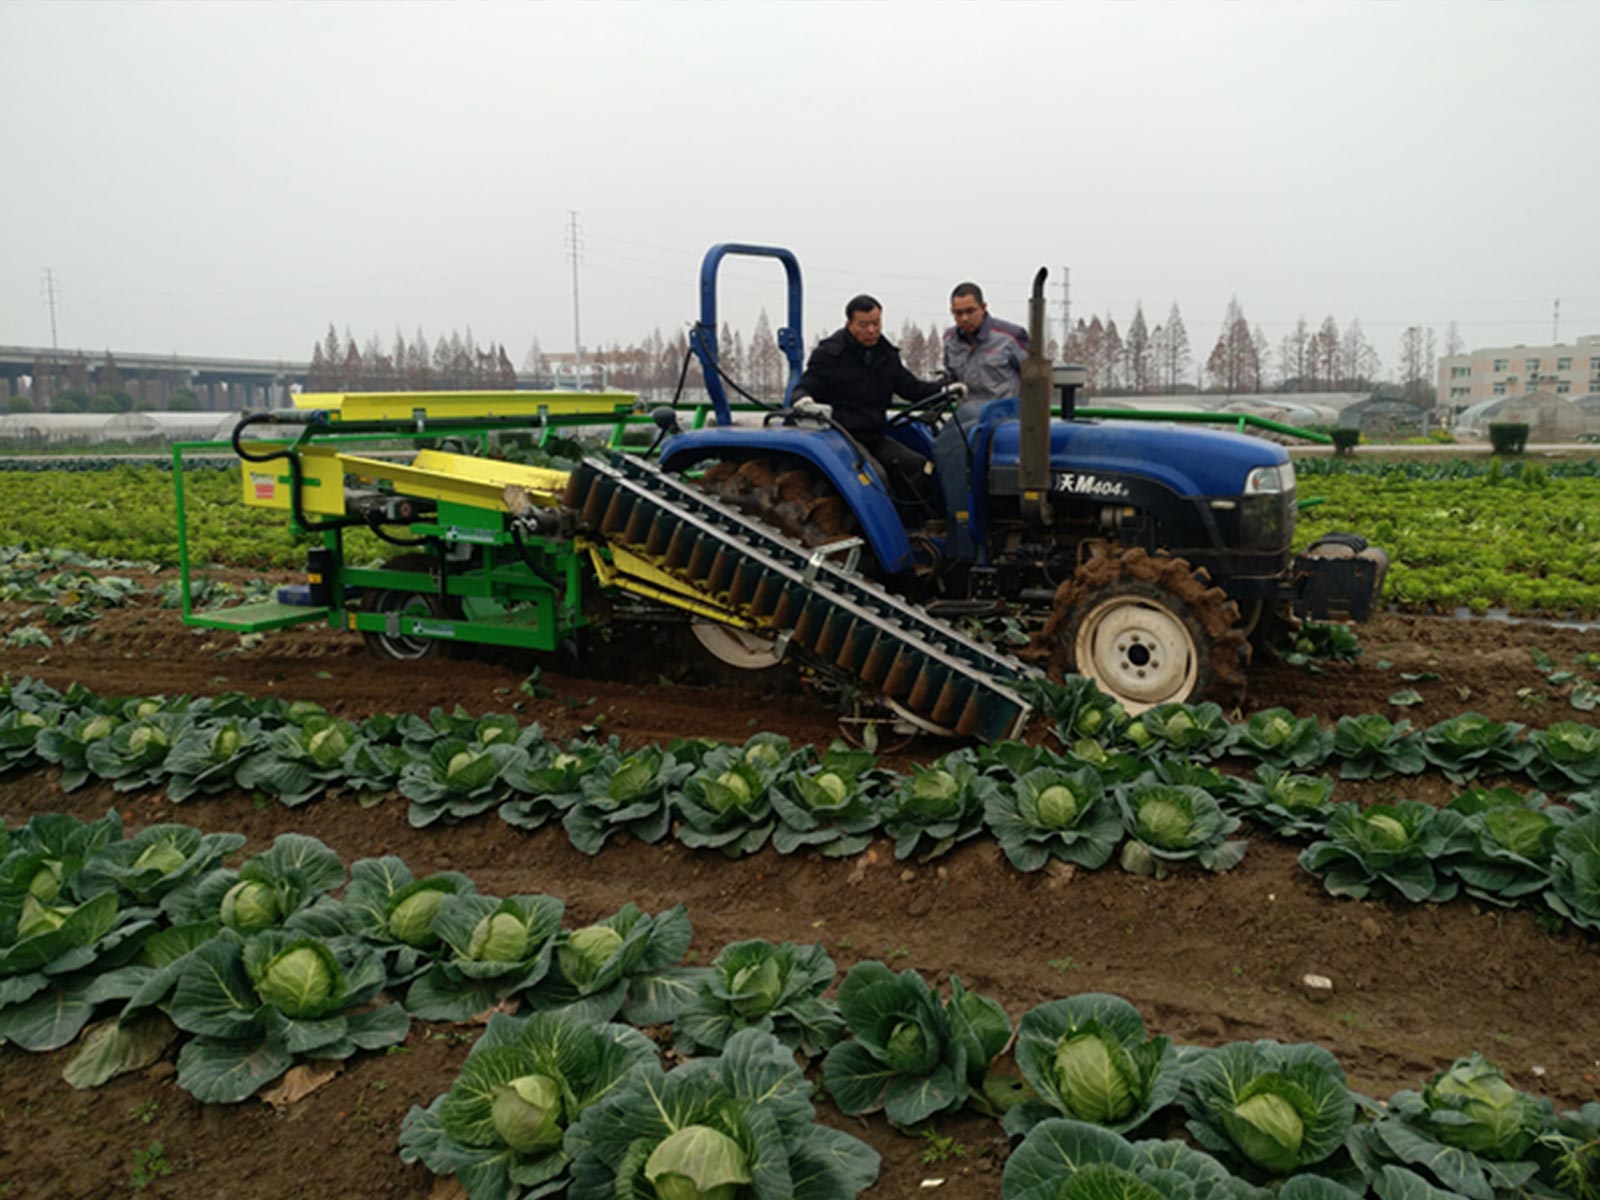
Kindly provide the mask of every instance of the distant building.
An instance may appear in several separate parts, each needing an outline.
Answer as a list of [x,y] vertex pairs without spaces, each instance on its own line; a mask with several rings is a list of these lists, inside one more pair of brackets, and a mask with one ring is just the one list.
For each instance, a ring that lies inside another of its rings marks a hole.
[[1475,350],[1467,354],[1444,356],[1438,359],[1437,402],[1456,410],[1502,398],[1542,392],[1575,398],[1600,391],[1600,335],[1580,336],[1575,344],[1500,347]]

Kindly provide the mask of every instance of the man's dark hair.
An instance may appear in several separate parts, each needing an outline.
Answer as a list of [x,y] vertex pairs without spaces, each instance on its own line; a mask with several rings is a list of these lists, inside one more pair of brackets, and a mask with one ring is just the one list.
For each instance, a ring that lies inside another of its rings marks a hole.
[[847,323],[854,315],[882,308],[879,301],[870,295],[862,293],[849,300],[845,308]]
[[965,281],[956,285],[951,294],[952,300],[960,296],[971,296],[977,304],[982,305],[984,301],[982,289],[976,283]]

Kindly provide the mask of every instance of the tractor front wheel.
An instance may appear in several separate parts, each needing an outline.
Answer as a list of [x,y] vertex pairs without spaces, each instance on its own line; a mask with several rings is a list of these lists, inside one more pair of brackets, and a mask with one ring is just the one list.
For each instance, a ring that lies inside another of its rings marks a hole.
[[[388,589],[369,589],[363,603],[364,611],[430,620],[446,616],[442,600],[435,594]],[[400,661],[415,661],[439,654],[444,646],[439,639],[368,630],[363,632],[367,645],[377,656]],[[427,554],[406,554],[385,563],[385,569],[400,571],[427,572],[434,568],[435,560]]]
[[1168,702],[1199,702],[1219,685],[1242,687],[1249,646],[1238,624],[1238,606],[1182,558],[1134,549],[1093,555],[1057,593],[1055,607],[1046,631],[1052,645],[1050,672],[1056,679],[1070,672],[1091,678],[1100,690],[1120,702],[1132,715]]
[[1170,701],[1184,701],[1203,695],[1211,683],[1211,671],[1201,648],[1207,645],[1206,635],[1193,618],[1156,586],[1137,582],[1120,582],[1105,588],[1075,614],[1059,639],[1063,648],[1069,648],[1076,672],[1092,679],[1100,690],[1120,701],[1131,714]]

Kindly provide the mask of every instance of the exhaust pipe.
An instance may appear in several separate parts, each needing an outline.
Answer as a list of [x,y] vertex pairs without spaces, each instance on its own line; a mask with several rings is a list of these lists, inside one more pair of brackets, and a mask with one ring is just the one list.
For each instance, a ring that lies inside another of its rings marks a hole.
[[1019,448],[1018,481],[1021,494],[1021,509],[1025,518],[1046,525],[1053,523],[1053,513],[1049,501],[1051,482],[1050,459],[1050,416],[1052,381],[1051,361],[1045,352],[1046,303],[1044,289],[1048,269],[1041,266],[1034,278],[1029,306],[1029,352],[1022,365],[1019,404]]

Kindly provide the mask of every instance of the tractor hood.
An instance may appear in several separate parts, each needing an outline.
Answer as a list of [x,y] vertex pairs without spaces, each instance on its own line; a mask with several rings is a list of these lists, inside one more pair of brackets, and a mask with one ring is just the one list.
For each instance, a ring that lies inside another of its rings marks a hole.
[[[1242,492],[1247,474],[1254,468],[1287,464],[1290,456],[1282,446],[1259,438],[1186,426],[1138,421],[1056,420],[1050,426],[1050,461],[1053,474],[1107,472],[1139,476],[1164,485],[1182,496],[1236,496]],[[1009,419],[995,424],[990,451],[990,468],[1016,467],[1019,460],[1019,421]]]

